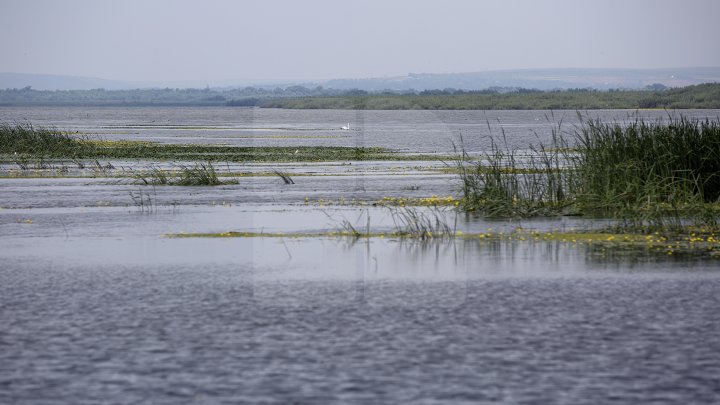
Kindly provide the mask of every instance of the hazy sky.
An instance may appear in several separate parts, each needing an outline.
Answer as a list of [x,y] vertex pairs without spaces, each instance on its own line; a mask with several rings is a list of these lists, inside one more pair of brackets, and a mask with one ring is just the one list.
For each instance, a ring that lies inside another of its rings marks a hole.
[[297,80],[404,75],[410,72],[465,72],[502,69],[556,67],[618,67],[635,68],[720,66],[720,0],[361,0],[194,0],[0,0],[0,72],[48,73],[130,80],[218,80],[222,79]]

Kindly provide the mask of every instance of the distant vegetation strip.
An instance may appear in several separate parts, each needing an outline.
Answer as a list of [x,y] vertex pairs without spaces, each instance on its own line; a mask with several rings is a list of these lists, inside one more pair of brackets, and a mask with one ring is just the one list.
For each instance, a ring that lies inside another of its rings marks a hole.
[[298,109],[349,109],[372,110],[527,110],[532,109],[551,110],[626,109],[660,108],[673,109],[720,109],[720,84],[703,84],[689,87],[656,91],[605,91],[583,90],[552,91],[548,92],[522,90],[502,93],[496,92],[472,93],[426,92],[418,94],[386,94],[320,97],[288,98],[272,100],[262,103],[263,107]]
[[653,108],[682,109],[720,109],[720,83],[710,83],[678,88],[665,88],[661,85],[651,86],[644,90],[600,90],[584,89],[544,91],[515,88],[495,88],[477,91],[467,91],[453,89],[399,92],[395,91],[369,92],[362,90],[342,90],[319,87],[309,88],[299,86],[271,89],[249,87],[234,89],[169,89],[105,90],[40,91],[29,88],[0,90],[0,105],[44,105],[119,106],[225,106],[306,109],[424,110],[493,110],[528,109],[630,109]]

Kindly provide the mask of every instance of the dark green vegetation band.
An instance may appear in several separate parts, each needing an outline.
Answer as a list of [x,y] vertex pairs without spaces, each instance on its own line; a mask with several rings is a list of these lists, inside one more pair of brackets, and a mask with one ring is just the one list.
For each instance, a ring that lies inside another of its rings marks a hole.
[[285,98],[266,101],[258,104],[263,107],[298,109],[355,109],[378,110],[552,110],[625,109],[661,108],[672,109],[720,109],[720,84],[703,84],[689,87],[659,91],[637,90],[606,91],[584,90],[549,91],[524,91],[503,93],[489,92],[482,92],[463,94],[436,94],[432,93],[403,95],[385,94],[354,96]]

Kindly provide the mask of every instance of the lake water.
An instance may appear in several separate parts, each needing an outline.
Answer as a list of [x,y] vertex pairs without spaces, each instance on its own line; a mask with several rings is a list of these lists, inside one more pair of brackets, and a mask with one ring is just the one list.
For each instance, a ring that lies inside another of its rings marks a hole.
[[[436,170],[443,162],[395,162],[231,165],[229,171],[266,171],[279,167],[293,174],[296,184],[286,185],[277,177],[246,177],[237,184],[210,188],[138,186],[115,178],[0,178],[0,404],[109,403],[568,403],[720,403],[720,268],[717,261],[600,252],[590,246],[538,241],[431,240],[426,242],[386,238],[292,237],[292,233],[336,231],[344,221],[379,232],[395,227],[390,210],[371,203],[388,196],[458,195],[456,177]],[[301,111],[219,108],[2,108],[0,120],[30,122],[108,138],[249,145],[314,145],[381,146],[412,153],[449,152],[461,133],[470,151],[483,149],[489,135],[505,133],[509,144],[521,145],[549,138],[561,116],[568,131],[577,123],[575,112],[557,112],[525,111],[480,112],[366,111]],[[568,218],[527,221],[491,221],[446,210],[438,214],[462,231],[569,230],[599,225],[596,221]],[[165,237],[173,232],[283,232],[287,237],[206,239]],[[662,111],[598,111],[589,114],[604,121],[668,115]],[[688,111],[685,115],[716,118],[720,111]],[[139,208],[130,195],[148,196],[151,205]],[[149,162],[114,162],[117,166],[142,167]],[[327,204],[341,199],[365,204]],[[352,132],[337,129],[350,121]],[[12,163],[0,168],[8,174]]]
[[[37,125],[53,125],[66,130],[97,134],[106,139],[134,139],[173,143],[220,143],[245,146],[296,146],[300,145],[351,146],[376,146],[410,152],[453,152],[453,144],[460,146],[461,135],[465,147],[471,152],[487,148],[491,136],[501,140],[504,131],[509,146],[524,148],[530,143],[550,143],[552,130],[558,128],[571,139],[575,127],[580,123],[577,111],[363,111],[341,110],[296,110],[245,108],[171,108],[53,107],[49,108],[29,107],[0,107],[0,121],[13,122],[29,121]],[[655,120],[678,114],[674,111],[652,110],[602,110],[581,112],[583,116],[607,122],[641,119]],[[720,117],[720,110],[683,110],[682,115],[703,119]],[[339,130],[349,122],[352,131]]]

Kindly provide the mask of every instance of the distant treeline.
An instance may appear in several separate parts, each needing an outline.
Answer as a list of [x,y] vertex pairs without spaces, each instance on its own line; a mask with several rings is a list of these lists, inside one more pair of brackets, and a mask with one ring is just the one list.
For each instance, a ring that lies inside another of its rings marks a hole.
[[262,107],[302,109],[359,109],[382,110],[517,110],[540,109],[544,110],[577,109],[628,109],[651,108],[686,109],[720,109],[720,84],[715,83],[661,90],[619,90],[601,91],[581,89],[557,91],[546,91],[523,90],[508,92],[476,92],[470,93],[424,92],[417,94],[388,95],[382,94],[347,96],[328,96],[276,99],[263,102]]
[[99,106],[221,106],[229,105],[258,106],[263,102],[270,99],[288,97],[328,96],[346,95],[345,91],[326,89],[321,87],[309,88],[301,86],[291,86],[284,88],[276,88],[272,89],[251,87],[228,89],[196,89],[190,88],[182,89],[165,88],[161,89],[107,90],[103,89],[83,90],[35,90],[30,87],[0,90],[0,105],[66,105]]
[[107,106],[227,106],[306,109],[380,109],[467,110],[519,109],[634,109],[638,108],[701,109],[720,109],[720,84],[714,83],[677,88],[665,88],[661,85],[650,86],[643,90],[611,90],[605,91],[586,89],[547,91],[517,88],[494,88],[477,91],[468,91],[452,89],[396,92],[392,91],[370,92],[362,90],[342,90],[319,87],[292,86],[274,89],[250,87],[231,89],[170,89],[105,90],[101,89],[65,91],[34,90],[30,88],[0,90],[0,105],[34,105],[51,106],[56,105]]

